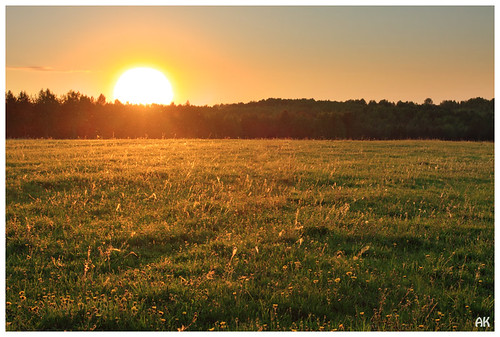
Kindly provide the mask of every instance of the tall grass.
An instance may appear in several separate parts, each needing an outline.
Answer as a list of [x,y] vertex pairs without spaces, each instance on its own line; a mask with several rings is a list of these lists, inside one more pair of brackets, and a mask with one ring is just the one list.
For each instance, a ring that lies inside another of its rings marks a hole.
[[494,322],[493,143],[422,141],[387,141],[197,140],[126,140],[36,141],[6,140],[6,330],[356,330],[485,330],[474,326],[477,317],[490,316]]

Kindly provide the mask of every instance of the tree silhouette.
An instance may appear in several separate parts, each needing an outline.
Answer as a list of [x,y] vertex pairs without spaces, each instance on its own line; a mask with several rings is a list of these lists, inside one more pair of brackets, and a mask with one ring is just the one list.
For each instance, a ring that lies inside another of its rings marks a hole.
[[456,140],[493,140],[494,100],[475,98],[463,102],[444,101],[437,106],[428,98],[420,105],[413,102],[391,102],[387,100],[367,102],[362,99],[342,102],[305,99],[286,99],[272,98],[255,102],[217,105],[213,106],[175,105],[141,105],[123,104],[117,100],[108,104],[103,94],[96,99],[71,90],[60,98],[46,88],[32,98],[23,91],[16,97],[11,91],[6,91],[6,134],[8,138],[129,138],[143,137],[156,138],[183,137],[196,138],[286,138],[345,139],[381,139],[432,138]]

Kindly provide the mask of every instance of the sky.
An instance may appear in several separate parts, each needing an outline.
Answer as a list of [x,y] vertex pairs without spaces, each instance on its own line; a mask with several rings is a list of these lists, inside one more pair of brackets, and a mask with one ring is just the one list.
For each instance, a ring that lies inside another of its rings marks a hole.
[[161,70],[172,83],[175,104],[208,105],[255,101],[268,98],[307,98],[342,101],[353,99],[423,102],[428,96],[436,103],[446,100],[465,100],[476,97],[494,98],[494,6],[399,7],[345,6],[204,7],[190,6],[133,7],[101,6],[96,7],[6,6],[5,87],[16,95],[22,90],[33,95],[46,88],[61,96],[71,90],[96,98],[102,93],[112,102],[114,85],[124,71],[141,65]]

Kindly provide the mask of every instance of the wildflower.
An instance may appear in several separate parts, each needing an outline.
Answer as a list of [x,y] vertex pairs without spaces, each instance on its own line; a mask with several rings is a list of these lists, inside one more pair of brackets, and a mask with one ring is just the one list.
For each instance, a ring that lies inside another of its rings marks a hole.
[[421,328],[424,328],[424,325],[420,325],[417,327]]
[[337,283],[338,283],[342,280],[340,278],[336,278],[334,281]]
[[364,315],[364,312],[361,312],[358,314],[363,315]]
[[339,329],[343,329],[344,328],[343,324],[339,324]]
[[278,304],[273,304],[273,309],[275,309],[276,310],[278,306]]
[[347,276],[351,276],[352,274],[352,272],[350,271],[346,273]]
[[158,311],[158,314],[163,315],[165,313],[162,311]]
[[312,281],[314,282],[313,283],[315,284],[319,282],[320,281],[316,279]]
[[216,329],[214,328],[209,328],[209,331],[214,331]]
[[7,307],[8,306],[12,304],[11,302],[6,302]]
[[152,309],[155,310],[156,310],[157,307],[156,306],[152,306]]

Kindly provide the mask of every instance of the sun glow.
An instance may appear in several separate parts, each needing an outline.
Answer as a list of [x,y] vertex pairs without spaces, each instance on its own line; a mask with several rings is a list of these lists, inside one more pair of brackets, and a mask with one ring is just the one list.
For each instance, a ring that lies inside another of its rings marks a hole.
[[138,104],[169,104],[172,102],[174,94],[171,84],[165,75],[161,72],[152,68],[141,67],[128,70],[122,74],[116,83],[114,89],[114,99],[117,99],[123,103]]

